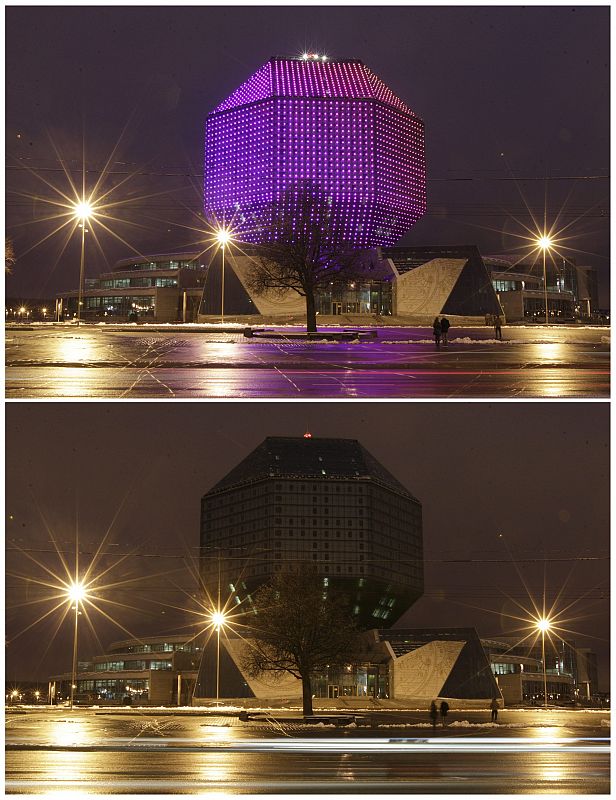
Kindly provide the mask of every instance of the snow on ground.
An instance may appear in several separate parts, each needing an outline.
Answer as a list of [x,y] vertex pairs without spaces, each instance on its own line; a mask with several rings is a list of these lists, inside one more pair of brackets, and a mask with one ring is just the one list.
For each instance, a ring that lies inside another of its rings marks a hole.
[[[473,722],[466,720],[458,720],[445,724],[447,728],[527,728],[535,728],[554,727],[553,723],[509,723],[487,722],[483,723]],[[379,724],[377,728],[430,728],[434,727],[430,721],[425,723],[408,723],[396,725],[392,724]],[[568,720],[566,725],[573,727],[587,727],[594,728],[597,724],[572,723]],[[601,720],[601,727],[610,727],[610,720]],[[437,725],[437,727],[442,727],[442,725]]]

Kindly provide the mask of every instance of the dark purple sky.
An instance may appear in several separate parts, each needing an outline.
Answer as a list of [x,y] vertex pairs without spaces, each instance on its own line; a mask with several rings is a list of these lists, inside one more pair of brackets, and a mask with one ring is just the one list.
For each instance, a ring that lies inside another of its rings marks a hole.
[[[117,231],[139,251],[149,253],[189,247],[195,234],[183,226],[195,224],[200,205],[204,117],[273,54],[298,54],[307,48],[340,57],[360,58],[425,120],[428,170],[428,213],[402,241],[415,244],[478,244],[483,253],[508,251],[519,243],[512,234],[533,223],[510,174],[521,177],[520,190],[536,215],[542,212],[546,187],[549,222],[566,201],[561,227],[584,215],[565,232],[576,239],[568,243],[585,252],[577,255],[577,262],[600,268],[602,304],[609,305],[609,182],[595,177],[609,174],[609,7],[258,7],[7,7],[6,12],[6,112],[9,191],[50,195],[50,190],[22,169],[27,164],[52,184],[66,188],[47,130],[71,168],[81,163],[82,133],[85,129],[86,163],[94,171],[102,168],[124,126],[128,125],[104,186],[116,185],[127,171],[147,172],[126,183],[116,196],[134,200],[121,210]],[[19,260],[7,294],[42,297],[76,285],[79,259],[77,236],[60,257],[61,235],[26,253],[50,228],[40,221],[50,206],[9,192],[7,216]],[[88,247],[86,273],[93,277],[117,258],[131,254],[129,247],[103,236],[104,258]],[[143,200],[143,194],[165,193]]]
[[[570,608],[572,639],[599,652],[603,686],[609,682],[609,405],[604,403],[206,403],[21,403],[7,405],[7,580],[8,594],[6,679],[40,679],[70,668],[72,630],[68,618],[53,639],[58,613],[15,639],[47,604],[10,608],[16,603],[39,599],[47,590],[12,576],[12,571],[40,580],[46,574],[13,548],[17,545],[57,572],[59,564],[35,506],[39,505],[59,546],[67,555],[73,551],[76,511],[83,552],[93,551],[116,516],[105,551],[118,554],[137,548],[136,555],[109,572],[114,581],[150,576],[147,581],[108,592],[106,598],[136,606],[142,611],[104,606],[134,634],[182,632],[195,618],[170,606],[187,606],[186,594],[196,591],[187,566],[198,553],[200,497],[268,435],[302,435],[308,427],[314,435],[356,438],[423,502],[426,593],[397,626],[475,626],[483,637],[497,636],[511,630],[505,614],[518,612],[504,593],[530,608],[523,581],[540,603],[545,555],[547,596],[550,602],[566,582],[558,608],[588,595]],[[103,644],[127,636],[98,618],[97,629]],[[81,658],[101,652],[83,624]],[[499,534],[503,533],[522,574],[518,575]]]

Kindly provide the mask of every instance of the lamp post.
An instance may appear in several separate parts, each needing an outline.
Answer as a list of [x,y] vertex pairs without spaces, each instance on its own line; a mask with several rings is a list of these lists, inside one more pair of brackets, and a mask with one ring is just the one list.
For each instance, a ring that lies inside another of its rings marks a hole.
[[78,295],[77,318],[77,323],[80,323],[83,293],[85,254],[85,234],[86,230],[85,226],[87,221],[93,213],[93,209],[89,202],[84,199],[74,205],[74,214],[76,218],[80,220],[81,234],[81,248],[80,263],[79,284]]
[[225,246],[229,244],[232,239],[231,234],[228,229],[220,228],[215,232],[215,238],[219,245],[222,251],[221,285],[221,324],[224,324],[224,297],[225,263]]
[[73,709],[74,701],[74,694],[76,686],[77,662],[78,628],[79,602],[85,598],[86,594],[84,585],[78,581],[74,581],[68,589],[68,596],[71,602],[75,603],[74,609],[75,613],[72,669],[70,699],[70,708]]
[[213,624],[216,628],[217,632],[217,659],[216,682],[216,705],[219,705],[219,690],[220,668],[220,629],[224,626],[226,618],[224,612],[220,610],[213,612],[211,619]]
[[552,244],[552,239],[547,235],[545,234],[537,239],[537,246],[542,250],[543,256],[543,272],[544,292],[545,314],[545,322],[547,326],[549,323],[548,310],[547,289],[546,266],[546,252],[549,251]]
[[544,616],[536,621],[536,627],[541,631],[542,637],[542,659],[543,667],[544,689],[544,706],[547,710],[547,675],[546,670],[545,647],[545,633],[549,631],[551,627],[551,623],[549,619]]

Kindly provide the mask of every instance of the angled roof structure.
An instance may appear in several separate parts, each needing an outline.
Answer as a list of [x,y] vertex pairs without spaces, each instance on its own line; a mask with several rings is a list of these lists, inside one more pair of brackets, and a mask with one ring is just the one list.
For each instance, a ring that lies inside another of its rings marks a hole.
[[346,439],[305,437],[268,437],[207,493],[219,492],[245,482],[269,478],[306,479],[371,479],[399,494],[416,500],[407,489],[356,440]]
[[256,72],[211,112],[216,114],[254,102],[275,97],[316,97],[336,99],[357,99],[376,100],[414,117],[414,112],[388,88],[386,84],[358,59],[331,60],[319,60],[276,56],[271,58]]

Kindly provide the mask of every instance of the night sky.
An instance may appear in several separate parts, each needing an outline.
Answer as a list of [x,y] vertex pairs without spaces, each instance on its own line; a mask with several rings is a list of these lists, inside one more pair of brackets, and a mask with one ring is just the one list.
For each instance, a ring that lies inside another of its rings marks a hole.
[[[558,609],[578,599],[569,611],[571,635],[578,645],[594,648],[599,654],[602,687],[609,683],[609,405],[604,403],[196,403],[92,403],[23,403],[7,405],[7,680],[46,679],[50,674],[70,670],[72,627],[68,617],[53,638],[59,611],[21,636],[16,635],[51,604],[18,605],[50,594],[32,581],[50,578],[15,547],[23,549],[55,573],[60,565],[38,511],[38,506],[61,550],[72,560],[77,515],[83,566],[111,524],[101,563],[106,566],[133,549],[134,555],[109,571],[109,580],[132,581],[147,575],[149,580],[129,583],[105,594],[107,598],[139,609],[104,606],[131,634],[184,633],[197,618],[172,607],[188,608],[196,587],[189,567],[198,554],[200,497],[268,435],[301,436],[308,428],[314,436],[356,438],[423,503],[426,594],[396,626],[474,626],[484,638],[511,632],[507,614],[518,613],[514,600],[531,609],[524,583],[539,603],[545,574],[548,604],[562,588]],[[101,646],[129,635],[95,616]],[[80,658],[103,652],[82,624]]]
[[[103,257],[89,239],[85,275],[94,277],[119,258],[135,252],[154,253],[190,248],[200,236],[189,227],[200,228],[203,125],[206,114],[272,56],[314,50],[335,57],[360,58],[425,120],[428,176],[428,213],[401,242],[420,245],[477,243],[484,254],[511,251],[520,241],[513,235],[533,226],[525,202],[539,218],[547,204],[549,222],[563,209],[558,228],[568,225],[578,264],[592,264],[601,270],[601,303],[607,308],[609,295],[609,181],[597,177],[609,174],[609,7],[199,7],[7,7],[6,12],[6,74],[7,224],[19,259],[7,288],[8,296],[47,297],[78,284],[79,235],[65,243],[62,232],[31,250],[51,229],[52,222],[41,222],[53,207],[27,195],[51,197],[54,193],[24,167],[66,192],[67,186],[59,161],[60,155],[70,171],[81,166],[83,141],[90,187],[111,155],[110,172],[101,184],[105,190],[115,186],[113,198],[131,201],[118,208],[114,229],[128,244],[102,235]],[[139,173],[118,188],[118,184],[134,171]],[[519,191],[510,176],[520,177]],[[117,151],[112,150],[124,129]]]

